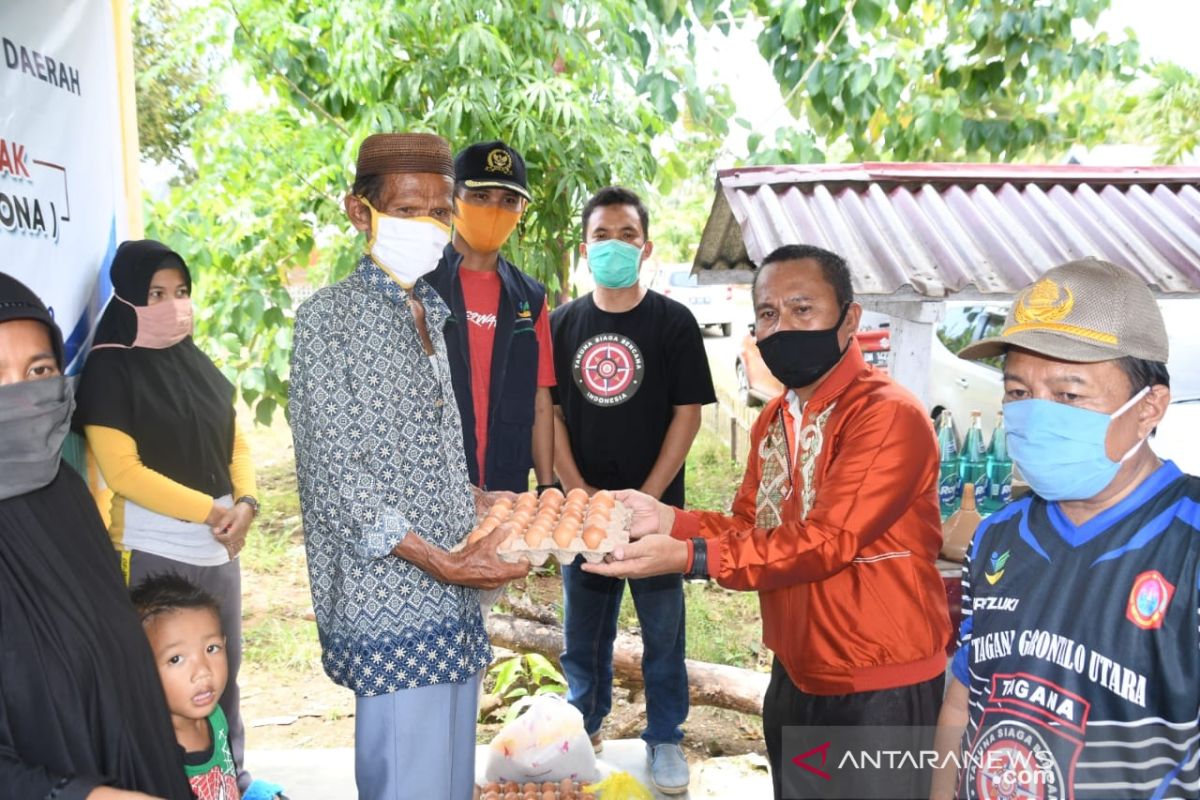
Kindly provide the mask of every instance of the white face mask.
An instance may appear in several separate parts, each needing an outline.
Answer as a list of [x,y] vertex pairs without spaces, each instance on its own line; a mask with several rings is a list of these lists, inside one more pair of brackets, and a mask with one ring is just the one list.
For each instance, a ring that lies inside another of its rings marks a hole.
[[373,261],[403,288],[410,289],[418,278],[432,271],[436,266],[450,240],[450,227],[431,217],[399,218],[380,213],[364,198],[359,198],[371,210],[371,234],[368,243],[369,253]]

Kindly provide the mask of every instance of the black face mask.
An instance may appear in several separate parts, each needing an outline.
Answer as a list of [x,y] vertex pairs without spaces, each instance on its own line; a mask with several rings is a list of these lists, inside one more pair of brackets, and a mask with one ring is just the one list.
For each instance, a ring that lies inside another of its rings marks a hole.
[[836,324],[832,328],[821,330],[794,330],[778,331],[756,343],[765,364],[773,375],[787,388],[801,388],[813,384],[837,364],[845,350],[839,346],[837,334],[847,315],[850,304],[845,304]]

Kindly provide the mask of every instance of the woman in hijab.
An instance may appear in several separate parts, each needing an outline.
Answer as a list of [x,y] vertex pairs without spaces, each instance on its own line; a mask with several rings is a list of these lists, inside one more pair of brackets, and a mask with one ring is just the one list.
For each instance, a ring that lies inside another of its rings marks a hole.
[[44,305],[26,286],[0,272],[0,797],[120,800],[155,797],[185,800],[191,796],[148,641],[131,605],[96,508],[81,478],[59,458],[74,404],[71,386],[63,375],[62,335]]
[[220,703],[228,721],[232,754],[239,769],[239,788],[245,792],[251,781],[244,769],[244,733],[236,679],[241,659],[241,573],[237,557],[257,510],[254,473],[246,444],[235,426],[234,387],[192,340],[191,274],[180,256],[161,243],[147,240],[121,243],[110,270],[115,295],[102,316],[82,376],[74,422],[83,431],[112,498],[109,534],[121,557],[126,579],[133,587],[149,575],[174,571],[218,598],[227,645],[229,679]]

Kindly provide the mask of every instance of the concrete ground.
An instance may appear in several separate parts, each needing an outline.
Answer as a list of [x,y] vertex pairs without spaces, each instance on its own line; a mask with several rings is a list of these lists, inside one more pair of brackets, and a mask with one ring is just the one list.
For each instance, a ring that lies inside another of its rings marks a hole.
[[[247,753],[247,766],[254,776],[283,785],[290,800],[352,800],[355,796],[353,748],[328,749],[257,750]],[[772,796],[770,779],[765,760],[757,755],[728,758],[715,758],[691,764],[691,786],[688,794],[675,796],[699,800],[736,797],[740,800],[768,800]],[[611,740],[605,742],[604,749],[598,758],[598,766],[603,776],[615,771],[628,772],[650,788],[644,744],[641,740]],[[479,746],[477,750],[477,780],[482,781],[487,758],[487,746]],[[598,800],[625,800],[621,798],[602,797]],[[666,797],[655,793],[656,798]]]

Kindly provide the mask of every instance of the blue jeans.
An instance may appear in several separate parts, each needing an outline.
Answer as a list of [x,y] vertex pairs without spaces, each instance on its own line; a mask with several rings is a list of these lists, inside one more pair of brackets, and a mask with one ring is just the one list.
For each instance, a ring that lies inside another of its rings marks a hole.
[[[597,733],[612,706],[612,654],[625,581],[583,572],[579,567],[582,558],[563,568],[565,649],[561,657],[561,665],[568,682],[568,700],[582,713],[589,736]],[[679,743],[683,737],[681,726],[690,712],[685,662],[685,615],[682,575],[669,575],[643,579],[630,579],[629,584],[641,629],[644,650],[642,665],[647,711],[647,726],[641,737],[650,744]]]

